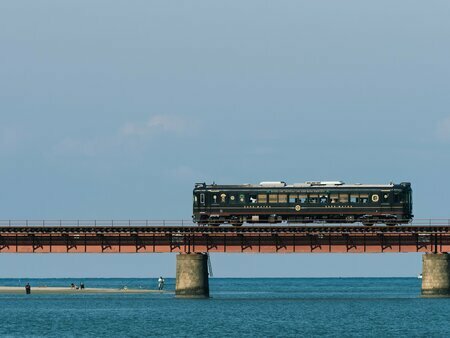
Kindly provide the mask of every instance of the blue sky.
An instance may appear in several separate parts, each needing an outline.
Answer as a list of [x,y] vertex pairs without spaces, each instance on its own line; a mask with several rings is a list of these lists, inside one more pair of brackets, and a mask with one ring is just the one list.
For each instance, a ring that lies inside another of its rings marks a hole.
[[[93,1],[11,1],[0,4],[0,219],[189,219],[191,214],[191,195],[194,182],[239,183],[281,180],[292,183],[310,180],[342,180],[346,182],[380,183],[412,181],[415,218],[450,218],[448,191],[450,184],[450,96],[450,4],[443,1],[376,1],[229,1],[225,3],[206,1],[187,2],[147,1],[121,2]],[[213,259],[216,276],[415,275],[420,269],[420,255],[269,255],[215,255]],[[1,276],[133,276],[174,275],[175,257],[171,255],[77,256],[0,255]]]

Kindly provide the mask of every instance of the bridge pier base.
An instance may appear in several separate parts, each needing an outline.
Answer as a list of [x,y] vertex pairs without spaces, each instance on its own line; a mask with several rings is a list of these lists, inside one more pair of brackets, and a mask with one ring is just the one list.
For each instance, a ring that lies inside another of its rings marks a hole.
[[182,253],[176,256],[176,285],[175,294],[177,298],[209,298],[208,261],[208,255],[200,253],[190,253],[186,254]]
[[423,268],[422,273],[422,295],[427,296],[450,296],[450,255],[447,253],[435,253],[431,254],[424,254],[422,257]]

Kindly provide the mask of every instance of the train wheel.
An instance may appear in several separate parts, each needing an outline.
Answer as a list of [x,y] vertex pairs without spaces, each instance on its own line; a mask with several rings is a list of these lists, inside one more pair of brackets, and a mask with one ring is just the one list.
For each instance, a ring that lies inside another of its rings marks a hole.
[[198,226],[207,226],[208,224],[208,217],[201,217],[197,222]]
[[241,226],[243,223],[241,218],[236,216],[232,216],[228,219],[228,223],[232,226]]
[[208,225],[211,226],[220,226],[222,222],[220,221],[222,220],[216,219],[209,219],[208,221]]
[[395,220],[389,220],[391,221],[387,221],[385,222],[386,226],[394,226],[398,225],[398,222]]

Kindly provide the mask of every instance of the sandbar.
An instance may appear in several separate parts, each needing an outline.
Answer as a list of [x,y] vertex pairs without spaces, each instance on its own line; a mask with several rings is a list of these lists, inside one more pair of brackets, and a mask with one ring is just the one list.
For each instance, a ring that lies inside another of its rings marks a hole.
[[[131,294],[162,293],[173,293],[173,292],[162,290],[138,289],[133,289],[123,288],[119,289],[111,288],[92,288],[76,289],[69,287],[55,287],[37,286],[35,287],[31,286],[31,293],[34,294],[100,294],[115,294],[120,293]],[[25,287],[11,286],[0,286],[0,294],[25,294]]]

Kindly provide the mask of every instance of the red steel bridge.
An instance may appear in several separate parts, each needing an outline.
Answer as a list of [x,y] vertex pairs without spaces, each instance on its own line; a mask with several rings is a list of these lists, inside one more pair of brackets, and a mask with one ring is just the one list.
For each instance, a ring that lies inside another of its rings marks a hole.
[[152,221],[148,220],[106,221],[85,220],[65,221],[39,221],[23,220],[0,221],[0,253],[189,253],[219,252],[224,253],[389,253],[410,252],[435,253],[450,252],[450,219],[431,219],[429,220],[415,220],[412,224],[393,226],[380,225],[374,226],[364,226],[356,224],[322,224],[318,223],[302,224],[264,224],[233,227],[228,225],[216,226],[198,226],[189,221]]

